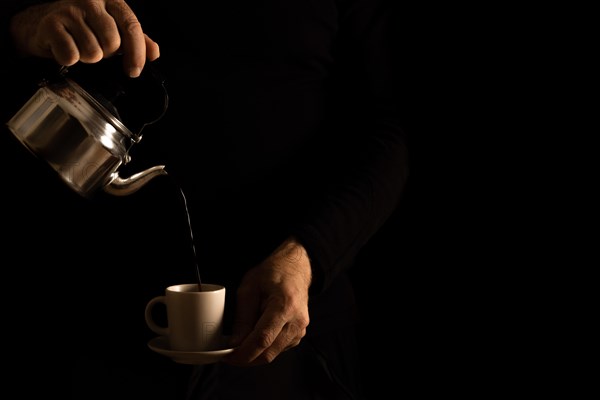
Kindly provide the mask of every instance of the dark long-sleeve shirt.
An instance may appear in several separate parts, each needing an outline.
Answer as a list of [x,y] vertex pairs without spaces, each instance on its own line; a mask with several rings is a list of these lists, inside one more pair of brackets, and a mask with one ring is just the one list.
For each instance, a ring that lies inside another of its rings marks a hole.
[[392,31],[395,18],[392,1],[279,1],[226,3],[213,2],[201,7],[201,13],[183,14],[169,2],[162,5],[163,19],[148,17],[147,31],[162,45],[161,64],[166,69],[171,101],[170,109],[160,125],[172,127],[163,136],[169,150],[169,161],[190,194],[200,229],[205,223],[212,228],[205,241],[222,241],[210,247],[225,252],[233,242],[244,247],[246,260],[255,262],[288,234],[296,235],[307,248],[316,272],[313,290],[319,291],[329,285],[341,271],[352,264],[352,259],[392,212],[400,198],[407,175],[407,157],[399,113],[399,69],[393,62],[398,60]]

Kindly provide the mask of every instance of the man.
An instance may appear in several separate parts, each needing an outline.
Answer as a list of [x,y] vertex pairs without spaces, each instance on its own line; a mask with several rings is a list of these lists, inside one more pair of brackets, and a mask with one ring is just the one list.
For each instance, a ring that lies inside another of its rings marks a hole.
[[[397,71],[391,43],[395,1],[380,0],[266,1],[207,2],[194,5],[198,11],[190,12],[187,2],[154,2],[111,0],[61,0],[50,2],[7,2],[3,7],[3,52],[11,57],[6,69],[29,85],[11,88],[22,97],[34,77],[58,66],[79,67],[119,60],[126,76],[135,79],[152,65],[164,76],[170,103],[165,116],[147,128],[146,138],[132,150],[135,165],[163,161],[172,180],[155,180],[137,194],[121,198],[100,195],[90,204],[63,193],[58,194],[65,212],[50,217],[44,208],[34,222],[44,226],[69,223],[69,237],[87,254],[96,254],[98,258],[86,258],[86,270],[73,270],[86,286],[76,291],[86,312],[75,322],[73,344],[95,343],[101,351],[75,352],[74,397],[146,395],[185,394],[194,399],[231,398],[361,398],[355,341],[356,305],[348,274],[358,253],[395,210],[407,179],[406,147],[399,120]],[[228,330],[234,352],[222,362],[193,369],[174,367],[144,347],[148,332],[135,313],[167,284],[193,279],[189,240],[194,243],[203,281],[228,286]],[[193,239],[183,222],[182,195],[188,205]],[[189,391],[181,389],[183,380],[170,375],[192,372]],[[97,230],[105,221],[113,221],[104,228],[112,242]],[[68,211],[82,211],[83,221]],[[46,236],[40,240],[55,250]]]

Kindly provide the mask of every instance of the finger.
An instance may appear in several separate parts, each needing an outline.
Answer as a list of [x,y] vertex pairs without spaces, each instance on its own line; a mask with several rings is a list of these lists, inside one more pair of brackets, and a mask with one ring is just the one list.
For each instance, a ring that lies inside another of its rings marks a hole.
[[272,301],[267,307],[253,329],[231,355],[228,361],[235,364],[245,364],[250,363],[254,360],[273,344],[279,335],[286,323],[280,306],[275,305]]
[[159,45],[148,36],[145,33],[146,49],[146,56],[149,61],[153,61],[160,57],[160,49]]
[[101,49],[104,58],[114,55],[121,48],[121,37],[115,19],[108,13],[106,9],[96,6],[87,11],[85,20],[90,29],[93,33],[97,42]]
[[[80,46],[98,46],[97,41],[90,29],[86,27],[81,13],[74,12],[66,17],[62,16],[54,16],[41,19],[34,30],[36,31],[36,38],[32,40],[33,46],[30,53],[46,57],[52,57],[61,65],[70,66],[81,60],[81,50]],[[91,45],[86,43],[91,41]],[[91,52],[95,52],[92,48]]]
[[258,365],[268,363],[270,363],[283,352],[295,347],[300,344],[301,340],[306,335],[306,328],[293,323],[288,323],[283,328],[277,337],[273,342],[272,345],[267,348],[251,362],[251,365]]
[[55,59],[58,64],[66,66],[70,66],[79,61],[80,57],[79,49],[74,39],[69,32],[65,28],[63,24],[59,26],[55,26],[46,36],[47,40],[44,45],[40,46],[41,49],[47,48],[51,56]]
[[121,36],[121,52],[123,56],[124,67],[127,74],[131,77],[135,77],[139,76],[145,64],[146,58],[146,39],[139,21],[134,13],[125,2],[109,2],[106,7],[109,14],[113,17],[115,21]]
[[229,364],[241,366],[255,366],[270,363],[282,353],[290,349],[299,345],[302,339],[306,334],[306,326],[301,324],[289,323],[283,327],[270,346],[267,347],[255,356],[245,357],[243,351],[243,347],[239,348],[230,356],[226,360]]
[[100,44],[96,36],[90,27],[84,23],[72,23],[65,26],[65,28],[73,39],[77,47],[79,55],[79,60],[85,63],[94,63],[100,61],[104,57],[104,53]]

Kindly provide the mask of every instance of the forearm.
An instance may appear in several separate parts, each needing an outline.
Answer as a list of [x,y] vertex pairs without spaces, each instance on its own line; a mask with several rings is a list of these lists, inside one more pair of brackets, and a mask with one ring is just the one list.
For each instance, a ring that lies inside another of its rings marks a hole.
[[[396,208],[401,198],[408,175],[408,160],[407,149],[400,131],[391,128],[382,129],[369,140],[364,140],[362,151],[371,146],[367,158],[359,162],[358,158],[353,165],[349,156],[347,164],[339,165],[340,169],[345,169],[341,183],[334,185],[321,197],[315,198],[307,215],[294,229],[293,233],[307,250],[313,269],[313,291],[318,291],[325,287],[343,270],[351,265],[353,259],[360,250],[386,221]],[[327,180],[334,183],[335,176]]]
[[352,0],[347,2],[348,9],[339,9],[344,28],[338,35],[336,58],[338,74],[334,83],[337,94],[333,97],[331,109],[336,110],[324,129],[329,140],[320,152],[321,163],[316,165],[314,173],[325,182],[326,195],[313,199],[309,209],[295,228],[294,233],[306,248],[313,264],[313,291],[325,287],[344,269],[350,266],[358,252],[386,221],[396,208],[403,192],[408,174],[408,151],[401,120],[401,91],[399,53],[390,30],[397,15],[388,8],[394,2]]

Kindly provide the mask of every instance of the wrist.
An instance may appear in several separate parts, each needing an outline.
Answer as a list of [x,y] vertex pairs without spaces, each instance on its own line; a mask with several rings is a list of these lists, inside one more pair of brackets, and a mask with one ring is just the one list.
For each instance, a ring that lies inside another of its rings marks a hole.
[[290,237],[279,246],[278,253],[289,263],[295,267],[297,273],[303,276],[307,283],[307,287],[310,286],[312,279],[312,272],[311,261],[305,248],[295,237]]

